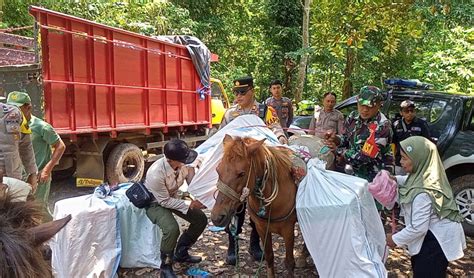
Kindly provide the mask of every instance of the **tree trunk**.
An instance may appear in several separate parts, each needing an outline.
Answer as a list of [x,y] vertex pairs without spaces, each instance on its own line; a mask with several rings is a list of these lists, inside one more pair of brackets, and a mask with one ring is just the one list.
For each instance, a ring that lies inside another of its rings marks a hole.
[[309,23],[310,19],[309,16],[310,12],[310,8],[312,0],[304,0],[303,20],[302,33],[302,47],[304,51],[299,64],[299,68],[296,88],[295,95],[295,100],[297,104],[301,101],[303,92],[306,74],[307,62],[308,62],[309,54],[307,50],[309,46]]
[[295,68],[296,65],[294,61],[290,58],[285,58],[284,63],[285,66],[284,71],[284,80],[283,82],[284,94],[286,97],[293,98],[294,96],[294,92],[292,82],[293,72]]
[[346,99],[350,97],[353,89],[352,87],[351,76],[352,74],[355,61],[355,54],[353,49],[349,47],[347,50],[346,55],[346,63],[344,71],[344,81],[342,91],[342,100]]

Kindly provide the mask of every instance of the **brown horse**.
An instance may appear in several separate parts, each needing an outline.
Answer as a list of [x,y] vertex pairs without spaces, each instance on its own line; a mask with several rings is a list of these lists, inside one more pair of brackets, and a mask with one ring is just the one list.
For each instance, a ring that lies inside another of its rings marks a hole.
[[71,219],[71,215],[59,220],[38,225],[42,215],[41,207],[32,201],[22,202],[11,202],[6,193],[6,186],[0,181],[0,276],[4,278],[23,278],[52,277],[50,267],[44,259],[40,249],[41,245],[57,233]]
[[247,204],[250,214],[250,218],[255,222],[258,233],[263,242],[268,277],[275,277],[272,238],[271,233],[280,234],[284,239],[286,252],[285,264],[288,271],[289,277],[293,277],[295,262],[293,253],[294,243],[294,231],[297,218],[295,209],[297,188],[291,172],[292,163],[290,157],[290,152],[282,148],[268,147],[263,144],[265,139],[260,141],[250,138],[234,138],[226,134],[224,141],[224,155],[217,169],[219,177],[216,201],[211,213],[211,219],[216,226],[226,226],[231,220],[237,209],[248,197]]

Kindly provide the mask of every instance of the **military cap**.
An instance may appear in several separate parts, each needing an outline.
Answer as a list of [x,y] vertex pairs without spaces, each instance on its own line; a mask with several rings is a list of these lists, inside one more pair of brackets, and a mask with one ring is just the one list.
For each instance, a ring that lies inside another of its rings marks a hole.
[[232,90],[235,92],[244,92],[252,88],[253,88],[253,78],[250,76],[245,76],[247,77],[242,77],[237,79],[233,81],[233,86]]
[[415,107],[415,103],[413,101],[409,100],[404,100],[406,101],[401,102],[400,107],[402,109],[404,108]]
[[27,103],[31,103],[31,99],[27,93],[25,92],[17,91],[13,91],[9,93],[7,99],[7,104],[13,105],[19,107],[20,107]]
[[373,107],[377,102],[382,100],[383,98],[381,91],[378,87],[372,86],[365,86],[360,89],[360,92],[358,98],[358,103],[366,106]]

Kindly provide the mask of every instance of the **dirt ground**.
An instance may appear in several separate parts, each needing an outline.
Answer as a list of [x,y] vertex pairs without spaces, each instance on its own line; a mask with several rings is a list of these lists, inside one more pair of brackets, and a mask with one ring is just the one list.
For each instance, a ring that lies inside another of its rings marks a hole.
[[[189,252],[195,255],[203,256],[203,261],[195,266],[208,272],[214,277],[240,277],[255,277],[259,268],[259,262],[254,262],[248,252],[250,231],[249,230],[249,225],[245,224],[244,231],[241,235],[240,246],[239,267],[229,266],[225,264],[225,258],[227,250],[227,235],[224,231],[218,232],[212,232],[208,229],[205,230],[202,236]],[[448,273],[450,277],[474,277],[474,238],[467,238],[468,247],[465,251],[465,256],[461,259],[449,264]],[[411,276],[410,259],[403,249],[397,248],[391,250],[386,266],[390,277],[407,277]],[[65,198],[93,193],[93,189],[89,188],[74,188],[73,178],[69,180],[53,181],[50,204],[52,210],[54,207],[54,202]],[[283,263],[285,255],[283,238],[273,235],[273,246],[275,257],[275,262],[277,277],[282,277],[286,276],[286,271]],[[142,268],[138,269],[120,269],[118,277],[131,278],[135,277],[146,278],[159,277],[159,270],[148,268]],[[318,277],[317,271],[312,261],[308,258],[306,267],[295,269],[295,277]],[[174,263],[174,267],[175,271],[179,277],[188,277],[184,274],[191,265]],[[297,231],[297,240],[295,246],[295,254],[297,258],[302,248],[302,240],[301,233]],[[263,263],[259,272],[259,277],[266,277],[266,273],[265,264]],[[187,226],[184,222],[179,221],[183,229]],[[386,230],[391,229],[386,224]]]

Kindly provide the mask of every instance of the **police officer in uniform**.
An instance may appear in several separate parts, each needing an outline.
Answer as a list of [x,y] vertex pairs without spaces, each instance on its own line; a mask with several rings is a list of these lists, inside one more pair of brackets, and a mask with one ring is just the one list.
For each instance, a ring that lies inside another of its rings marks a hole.
[[401,157],[400,152],[400,142],[411,136],[422,136],[430,140],[431,140],[430,132],[426,121],[417,117],[416,116],[416,112],[415,103],[410,100],[406,100],[401,103],[400,108],[400,113],[402,118],[394,122],[393,127],[394,133],[393,140],[396,146],[396,174],[404,174],[402,167],[401,169],[400,161]]
[[333,148],[339,147],[341,158],[347,165],[346,171],[371,182],[378,172],[383,169],[387,170],[394,175],[394,159],[391,146],[393,133],[391,123],[383,113],[379,111],[381,107],[382,99],[382,95],[380,89],[374,86],[365,86],[361,88],[358,98],[357,111],[353,111],[347,118],[344,124],[344,133],[340,135],[336,136],[335,132],[325,135],[328,139],[327,143]]
[[289,128],[293,120],[293,108],[292,101],[286,97],[282,97],[282,84],[280,80],[275,80],[270,83],[270,91],[273,96],[266,99],[265,104],[270,107],[274,108],[277,113],[280,123],[283,128]]
[[37,170],[31,138],[31,130],[25,117],[17,107],[11,105],[0,103],[0,169],[6,177],[9,177],[21,180],[22,178],[22,169],[24,168],[28,176],[27,181],[32,187],[32,190],[35,191],[37,186]]
[[[254,99],[253,81],[253,77],[242,77],[234,81],[233,91],[236,97],[236,104],[229,108],[226,112],[221,123],[220,128],[222,128],[240,115],[255,114],[264,120],[267,125],[275,134],[280,142],[280,143],[285,144],[287,143],[287,139],[283,130],[280,124],[278,116],[274,108],[273,107],[260,104]],[[260,239],[254,224],[251,220],[250,222],[252,229],[250,237],[250,249],[249,251],[255,261],[260,261],[263,255],[260,245]],[[228,233],[229,243],[227,254],[226,263],[232,265],[236,265],[235,242],[234,238],[231,234],[228,226],[225,231]],[[238,209],[239,213],[235,216],[238,218],[237,223],[237,234],[242,233],[242,228],[245,218],[245,203]]]

